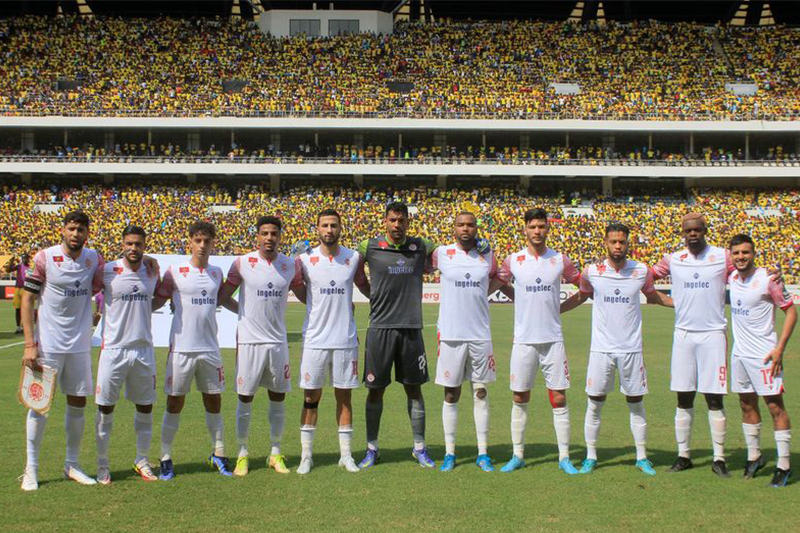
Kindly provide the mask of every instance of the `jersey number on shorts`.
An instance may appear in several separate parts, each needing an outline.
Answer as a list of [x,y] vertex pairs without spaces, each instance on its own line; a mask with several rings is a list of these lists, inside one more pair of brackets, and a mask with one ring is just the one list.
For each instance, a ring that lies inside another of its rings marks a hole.
[[424,355],[419,356],[418,361],[419,371],[424,371],[427,365],[425,354],[422,354]]
[[217,368],[218,372],[218,378],[220,383],[224,383],[225,379],[224,374],[224,369],[223,367],[219,367]]
[[289,380],[290,378],[290,368],[289,364],[286,364],[284,368],[284,375],[285,379]]
[[761,371],[765,385],[772,385],[773,383],[773,378],[771,373],[771,369],[762,369]]
[[358,376],[358,361],[352,361],[352,376]]
[[719,379],[720,383],[724,386],[726,382],[727,372],[727,367],[725,366],[720,366],[719,369]]

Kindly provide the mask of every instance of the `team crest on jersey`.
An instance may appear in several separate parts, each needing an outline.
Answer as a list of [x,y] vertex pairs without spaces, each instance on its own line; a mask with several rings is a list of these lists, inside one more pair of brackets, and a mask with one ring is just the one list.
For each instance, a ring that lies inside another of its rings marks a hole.
[[121,267],[114,267],[113,270],[114,273],[118,275],[121,275],[123,271],[123,268]]
[[452,260],[456,254],[456,250],[454,249],[448,249],[447,251],[446,249],[446,254],[448,258],[448,259]]
[[388,248],[388,244],[387,242],[382,240],[383,241],[379,241],[378,244],[380,248],[384,249]]
[[185,277],[189,276],[188,275],[190,270],[189,267],[180,267],[179,269],[179,273]]
[[62,264],[64,260],[63,256],[53,256],[53,260],[56,265],[56,266],[61,267]]
[[255,268],[256,265],[258,261],[259,260],[255,257],[249,257],[248,260],[251,268]]
[[319,262],[319,257],[315,256],[314,256],[310,258],[310,261],[313,267],[314,266]]
[[417,249],[417,245],[415,244],[410,244],[409,246],[409,250],[412,251],[416,251]]
[[684,253],[679,256],[679,259],[682,261],[688,257],[688,253]]
[[524,254],[522,255],[518,255],[517,258],[518,263],[522,264],[525,260],[525,256]]
[[597,268],[598,274],[602,276],[606,270],[606,266],[605,264],[601,264],[597,266]]
[[366,381],[370,383],[374,382],[375,380],[375,375],[371,372],[369,372],[366,377]]
[[739,278],[738,272],[736,275],[735,273],[733,279],[736,280],[740,279]]

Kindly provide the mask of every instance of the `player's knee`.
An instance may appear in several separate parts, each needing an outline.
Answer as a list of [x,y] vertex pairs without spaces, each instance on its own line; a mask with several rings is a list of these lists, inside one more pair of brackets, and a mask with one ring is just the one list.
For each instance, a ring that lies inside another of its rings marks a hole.
[[167,401],[166,408],[169,413],[174,414],[180,413],[182,411],[184,404],[184,396],[168,396]]
[[484,385],[480,384],[476,384],[473,389],[474,391],[474,395],[476,399],[483,400],[487,398],[488,394],[487,390]]
[[382,402],[385,390],[386,389],[369,389],[367,397],[367,403],[378,403]]
[[643,401],[643,396],[627,396],[626,399],[627,403],[631,404],[640,403]]
[[252,396],[238,395],[238,399],[243,403],[250,403],[253,401],[254,397],[255,396]]
[[750,412],[754,411],[758,409],[758,398],[756,395],[746,394],[741,394],[739,397],[740,406],[743,412]]
[[77,396],[67,395],[67,404],[72,407],[80,408],[84,408],[86,405],[86,397],[81,396]]
[[548,394],[550,403],[552,408],[561,408],[565,407],[567,403],[565,391],[548,390]]
[[530,391],[525,391],[521,392],[515,391],[513,394],[513,403],[520,404],[524,404],[529,403],[530,399]]
[[221,412],[221,395],[217,394],[207,394],[203,393],[203,401],[205,409],[207,412],[215,414]]
[[115,406],[111,405],[110,406],[98,405],[98,411],[102,413],[107,415],[113,413]]
[[277,402],[283,402],[285,398],[285,393],[281,393],[270,391],[268,391],[268,396],[270,400],[270,401]]
[[404,385],[405,391],[408,398],[414,400],[418,400],[422,398],[422,394],[420,385]]
[[693,408],[695,393],[693,392],[678,392],[677,397],[678,407],[682,409],[689,409]]
[[[136,411],[140,413],[147,414],[151,413],[153,409],[153,405],[151,404],[137,404],[136,407]],[[113,407],[112,405],[112,409],[113,411]]]
[[606,402],[604,401],[608,398],[607,397],[606,395],[601,395],[599,396],[589,396],[589,399],[596,402]]
[[706,395],[706,402],[709,410],[722,410],[724,407],[723,395],[711,394]]
[[771,396],[765,398],[765,400],[771,415],[774,418],[781,416],[785,413],[785,409],[782,397],[780,396]]

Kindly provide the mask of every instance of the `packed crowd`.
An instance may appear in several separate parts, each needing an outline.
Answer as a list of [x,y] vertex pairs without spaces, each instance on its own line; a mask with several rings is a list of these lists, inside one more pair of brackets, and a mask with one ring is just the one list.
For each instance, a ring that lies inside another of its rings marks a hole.
[[[361,239],[381,234],[384,204],[395,199],[411,205],[412,221],[411,232],[442,243],[451,240],[454,217],[461,209],[477,213],[482,235],[490,240],[499,257],[524,247],[521,215],[532,206],[544,206],[552,216],[551,246],[568,254],[582,266],[603,256],[602,238],[605,224],[617,220],[632,227],[632,257],[652,265],[666,253],[680,248],[681,238],[678,230],[681,216],[691,209],[704,213],[710,225],[709,242],[724,246],[732,235],[741,231],[752,235],[759,247],[759,262],[764,265],[780,265],[789,283],[800,283],[800,245],[795,237],[800,234],[800,190],[692,190],[683,195],[657,196],[619,194],[613,198],[585,195],[581,202],[592,207],[594,216],[567,216],[561,208],[579,193],[562,193],[544,197],[529,196],[509,187],[440,190],[423,187],[405,190],[324,185],[305,185],[274,194],[261,185],[161,185],[111,186],[89,185],[77,188],[3,186],[0,201],[0,255],[31,252],[60,241],[58,232],[63,209],[85,209],[93,219],[90,243],[108,257],[117,257],[122,228],[131,223],[143,226],[149,234],[148,246],[151,253],[185,253],[187,225],[199,218],[212,220],[218,228],[218,254],[237,254],[251,250],[254,244],[254,221],[263,214],[276,214],[285,221],[283,244],[286,253],[302,241],[316,242],[316,214],[323,208],[334,207],[343,215],[343,245],[354,247]],[[780,216],[749,216],[744,210],[759,207],[780,212]],[[35,206],[52,203],[64,203],[61,212],[45,213]]]
[[[317,38],[277,38],[264,35],[254,23],[238,20],[200,19],[148,19],[19,17],[0,21],[0,112],[10,114],[139,114],[155,116],[316,114],[433,117],[549,118],[736,119],[752,117],[797,118],[800,114],[798,34],[791,28],[759,29],[703,26],[685,23],[636,22],[603,26],[548,22],[399,23],[393,35],[359,34]],[[736,95],[724,89],[726,81],[755,80],[760,90],[753,96]],[[577,83],[579,94],[562,94],[552,83]],[[224,91],[223,81],[237,82],[243,89]],[[130,54],[131,43],[136,43],[136,54]]]
[[38,150],[0,149],[0,162],[68,162],[131,163],[141,161],[164,163],[288,163],[301,164],[307,162],[338,164],[380,164],[403,163],[438,164],[477,164],[486,163],[527,165],[532,164],[719,164],[749,161],[774,162],[791,165],[800,163],[799,154],[784,149],[782,145],[751,151],[748,159],[744,149],[707,146],[693,152],[638,146],[607,148],[599,146],[552,146],[548,148],[521,148],[514,146],[415,146],[385,147],[378,145],[335,144],[319,146],[304,142],[295,147],[282,150],[271,144],[261,148],[248,148],[237,144],[227,147],[218,147],[213,144],[206,149],[189,150],[175,144],[120,143],[109,149],[86,143],[77,147],[53,145]]

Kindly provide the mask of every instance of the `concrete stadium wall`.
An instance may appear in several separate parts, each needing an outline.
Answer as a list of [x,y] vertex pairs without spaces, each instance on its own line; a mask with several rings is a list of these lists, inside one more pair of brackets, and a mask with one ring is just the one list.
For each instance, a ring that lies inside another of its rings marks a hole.
[[368,32],[380,34],[393,34],[393,16],[389,13],[378,11],[346,10],[270,10],[262,14],[258,23],[259,27],[263,33],[278,37],[290,37],[290,20],[320,20],[320,36],[329,36],[329,20],[359,20],[359,31],[363,33]]

